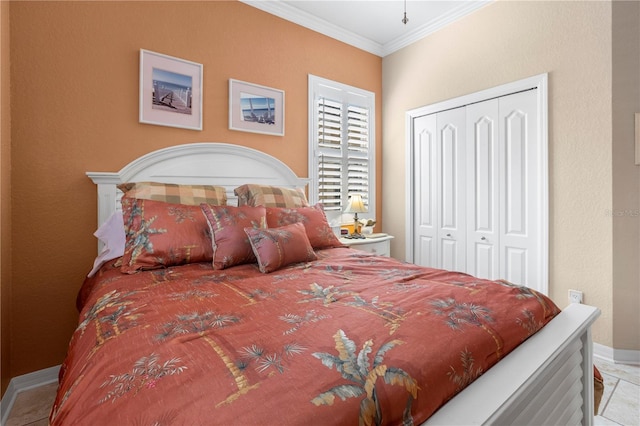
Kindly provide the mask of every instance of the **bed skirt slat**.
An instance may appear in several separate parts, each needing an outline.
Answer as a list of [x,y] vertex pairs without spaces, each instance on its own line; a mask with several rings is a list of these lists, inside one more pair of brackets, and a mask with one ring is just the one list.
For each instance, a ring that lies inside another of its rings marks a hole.
[[[582,374],[581,367],[582,359],[580,342],[576,340],[570,345],[567,351],[559,355],[553,362],[547,373],[541,380],[529,399],[522,402],[527,407],[519,407],[519,411],[514,420],[514,424],[561,424],[560,419],[566,407],[571,411],[576,407],[580,410],[582,405],[581,392],[581,378]],[[577,404],[573,407],[567,407],[566,403]]]

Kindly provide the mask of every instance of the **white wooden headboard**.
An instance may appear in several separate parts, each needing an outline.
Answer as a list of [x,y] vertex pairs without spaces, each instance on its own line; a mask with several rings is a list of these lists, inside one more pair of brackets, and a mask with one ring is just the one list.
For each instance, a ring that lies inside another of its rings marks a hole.
[[247,183],[256,183],[293,188],[305,188],[309,179],[299,177],[284,163],[272,156],[254,149],[232,144],[207,142],[178,145],[151,152],[132,161],[117,172],[86,172],[87,176],[97,185],[98,197],[98,226],[104,223],[115,211],[120,209],[120,199],[122,194],[115,186],[121,183],[147,181],[182,184],[202,184],[222,186],[226,188],[229,205],[236,205],[237,198],[233,192],[234,188]]

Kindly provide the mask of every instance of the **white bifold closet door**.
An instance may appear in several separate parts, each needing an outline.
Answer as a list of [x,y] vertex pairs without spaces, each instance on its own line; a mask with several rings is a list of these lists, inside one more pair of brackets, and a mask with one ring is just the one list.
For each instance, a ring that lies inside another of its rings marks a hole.
[[438,231],[439,221],[437,217],[438,193],[439,183],[436,178],[439,169],[436,152],[437,114],[431,114],[413,118],[412,122],[413,132],[412,138],[413,148],[413,209],[414,237],[413,241],[414,263],[430,267],[436,267],[441,263],[438,259]]
[[451,270],[464,270],[465,266],[466,239],[465,210],[464,196],[466,183],[466,175],[465,146],[466,142],[465,127],[465,115],[464,108],[457,108],[438,114],[437,121],[436,155],[439,160],[436,164],[436,174],[439,178],[439,183],[436,190],[437,226],[438,235],[437,258],[441,268]]
[[415,118],[413,122],[414,156],[414,261],[422,265],[464,272],[483,278],[505,279],[511,282],[536,288],[539,280],[536,264],[539,260],[539,236],[535,218],[540,196],[538,189],[540,178],[538,164],[536,90],[530,90]]
[[467,236],[467,253],[468,259],[466,272],[479,277],[494,279],[500,277],[500,255],[501,227],[500,190],[503,185],[500,162],[501,152],[499,138],[499,99],[494,99],[466,106],[469,140],[467,146],[469,153],[466,166],[469,177],[469,184],[466,188]]
[[414,121],[414,172],[415,192],[414,203],[415,209],[414,216],[416,225],[415,236],[415,248],[416,264],[458,271],[466,271],[466,241],[467,237],[465,201],[466,171],[467,166],[465,156],[466,146],[466,117],[465,106],[438,113],[417,117]]

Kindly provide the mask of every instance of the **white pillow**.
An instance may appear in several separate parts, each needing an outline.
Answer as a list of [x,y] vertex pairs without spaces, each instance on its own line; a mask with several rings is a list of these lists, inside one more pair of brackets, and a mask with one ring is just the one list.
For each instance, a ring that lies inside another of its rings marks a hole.
[[89,272],[88,277],[93,276],[105,262],[121,257],[124,253],[125,243],[125,237],[124,224],[122,212],[116,211],[96,230],[94,234],[104,245],[100,253],[96,258],[93,265],[93,269]]

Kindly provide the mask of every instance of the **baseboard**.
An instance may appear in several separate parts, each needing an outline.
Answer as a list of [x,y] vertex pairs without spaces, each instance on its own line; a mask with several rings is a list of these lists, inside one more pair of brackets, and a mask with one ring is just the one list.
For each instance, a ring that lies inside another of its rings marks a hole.
[[616,349],[593,342],[594,356],[605,360],[611,362],[619,364],[636,365],[640,365],[640,351],[636,350],[628,350]]
[[58,374],[60,369],[60,365],[19,376],[12,378],[2,399],[0,402],[0,410],[1,414],[0,419],[0,425],[5,426],[9,414],[18,394],[21,392],[37,387],[56,382],[58,381]]

